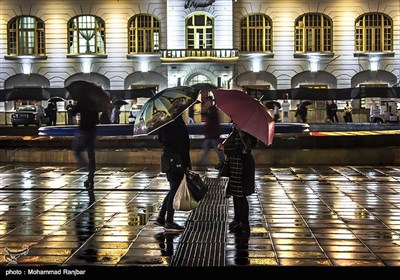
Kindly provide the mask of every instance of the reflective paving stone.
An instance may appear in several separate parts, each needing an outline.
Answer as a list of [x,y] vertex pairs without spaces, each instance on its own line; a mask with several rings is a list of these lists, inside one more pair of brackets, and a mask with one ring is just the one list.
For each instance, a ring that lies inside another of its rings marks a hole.
[[[223,197],[225,181],[218,179],[213,169],[198,171],[206,180],[210,187],[208,198],[204,199],[194,211],[176,211],[174,220],[187,228],[184,232],[177,234],[165,234],[163,227],[153,225],[161,204],[169,189],[165,174],[159,174],[159,166],[140,167],[136,166],[112,167],[98,167],[95,178],[95,191],[87,192],[83,185],[86,175],[84,170],[69,166],[0,165],[0,248],[9,248],[10,252],[17,252],[28,248],[30,252],[15,259],[22,266],[50,265],[125,266],[250,266],[400,266],[400,196],[400,168],[393,166],[348,166],[256,167],[256,193],[249,197],[251,231],[247,237],[239,237],[228,231],[227,224],[233,217],[233,201]],[[0,265],[7,264],[3,255]]]

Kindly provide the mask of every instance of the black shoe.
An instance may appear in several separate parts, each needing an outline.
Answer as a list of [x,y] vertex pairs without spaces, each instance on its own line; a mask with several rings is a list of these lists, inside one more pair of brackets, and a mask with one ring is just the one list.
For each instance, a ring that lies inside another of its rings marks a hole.
[[94,188],[94,182],[92,181],[85,181],[84,184],[85,188],[89,190],[93,190]]
[[160,216],[159,215],[154,223],[155,224],[159,226],[164,226],[165,224],[165,218],[164,218]]
[[172,232],[177,232],[184,231],[185,228],[181,226],[174,222],[170,223],[166,222],[164,227],[165,231]]
[[233,228],[234,229],[239,223],[238,221],[234,220],[233,221],[229,223],[228,228],[231,232]]
[[235,226],[231,228],[233,229],[230,229],[231,232],[238,233],[250,233],[250,226],[247,224],[245,224],[241,222],[240,222]]

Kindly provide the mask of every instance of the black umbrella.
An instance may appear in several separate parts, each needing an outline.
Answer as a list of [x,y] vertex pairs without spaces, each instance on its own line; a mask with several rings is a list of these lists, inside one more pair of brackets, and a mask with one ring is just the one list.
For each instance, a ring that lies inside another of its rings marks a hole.
[[304,100],[306,101],[302,101],[300,104],[300,105],[307,106],[311,105],[313,103],[309,100]]
[[5,100],[7,101],[14,100],[46,100],[50,98],[50,93],[47,91],[41,88],[31,87],[23,87],[19,88],[13,88],[12,91],[7,93],[6,96]]
[[277,101],[267,101],[265,105],[268,109],[274,109],[275,105],[278,106],[279,110],[281,108],[281,104]]
[[211,91],[213,89],[217,89],[217,87],[212,84],[208,83],[198,83],[191,86],[191,87],[197,91]]
[[52,97],[46,101],[51,102],[55,102],[53,103],[60,102],[65,102],[65,99],[61,98],[63,97],[58,97],[59,96],[55,97]]
[[117,106],[121,106],[126,105],[129,103],[124,100],[118,99],[113,101],[113,105]]
[[76,100],[81,107],[85,108],[90,111],[94,111],[101,112],[108,110],[110,106],[110,101],[109,94],[100,87],[100,86],[90,82],[81,80],[79,81],[75,81],[66,87],[68,91],[67,99],[72,99]]

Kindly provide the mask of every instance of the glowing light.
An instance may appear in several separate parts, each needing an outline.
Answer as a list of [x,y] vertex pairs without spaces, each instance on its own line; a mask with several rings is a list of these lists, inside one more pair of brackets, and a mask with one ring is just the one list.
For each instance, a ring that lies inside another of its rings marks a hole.
[[30,75],[31,71],[31,62],[24,62],[22,65],[22,70],[23,74],[28,75]]

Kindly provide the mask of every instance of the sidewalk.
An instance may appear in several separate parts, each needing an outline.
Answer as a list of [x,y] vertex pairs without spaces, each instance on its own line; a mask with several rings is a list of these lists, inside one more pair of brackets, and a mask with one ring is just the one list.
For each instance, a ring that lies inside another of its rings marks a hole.
[[[143,268],[178,267],[290,267],[295,266],[400,267],[400,166],[320,166],[282,167],[258,166],[256,173],[257,193],[249,197],[251,232],[249,237],[228,233],[227,222],[232,220],[233,202],[224,198],[225,179],[217,178],[215,170],[198,170],[204,177],[211,190],[193,212],[176,212],[176,221],[187,228],[180,234],[164,234],[163,228],[154,224],[158,209],[168,189],[168,184],[164,175],[159,173],[158,166],[98,167],[93,197],[82,186],[85,174],[73,166],[0,165],[0,248],[5,253],[0,256],[0,265],[4,268],[22,269],[26,267],[40,267],[52,265],[66,267],[139,267]],[[15,256],[13,265],[4,248],[12,252],[21,251],[27,253]]]

